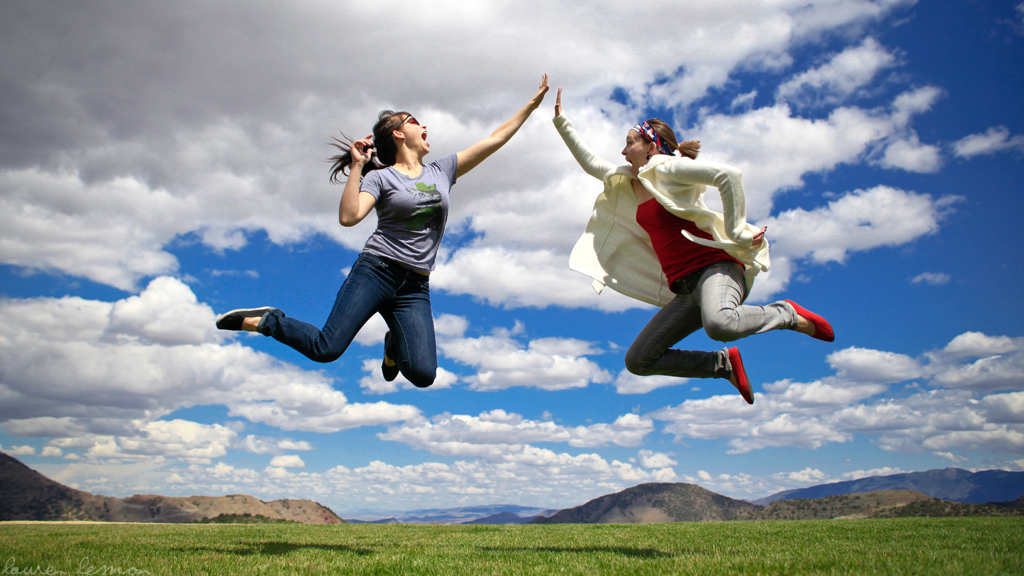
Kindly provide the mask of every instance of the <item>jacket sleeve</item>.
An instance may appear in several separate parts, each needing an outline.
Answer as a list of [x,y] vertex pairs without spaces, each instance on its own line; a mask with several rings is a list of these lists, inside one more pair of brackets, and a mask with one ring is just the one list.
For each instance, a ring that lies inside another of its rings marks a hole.
[[563,140],[581,167],[590,175],[602,181],[606,175],[616,169],[615,165],[601,158],[581,139],[571,123],[563,113],[553,120],[556,127]]
[[677,158],[659,165],[655,171],[658,177],[670,186],[684,186],[700,184],[717,188],[722,198],[725,233],[733,241],[741,246],[749,248],[753,239],[753,234],[748,228],[746,220],[745,197],[741,171],[729,165],[702,162],[688,159]]

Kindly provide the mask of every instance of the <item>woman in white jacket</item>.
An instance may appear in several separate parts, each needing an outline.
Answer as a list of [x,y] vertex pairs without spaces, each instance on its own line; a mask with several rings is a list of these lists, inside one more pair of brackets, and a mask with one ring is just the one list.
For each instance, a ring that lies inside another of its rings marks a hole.
[[[627,369],[634,374],[728,379],[751,405],[754,395],[737,347],[712,352],[675,350],[669,348],[701,327],[713,339],[726,342],[775,329],[791,329],[831,343],[835,336],[828,322],[787,299],[763,306],[743,305],[757,273],[769,268],[768,247],[764,232],[747,223],[741,173],[731,166],[695,161],[701,144],[691,141],[678,144],[673,130],[659,118],[641,122],[628,131],[622,153],[629,165],[619,167],[598,157],[580,138],[561,110],[561,88],[556,99],[554,125],[584,171],[604,182],[604,191],[598,196],[588,227],[572,251],[570,267],[593,278],[598,293],[607,285],[626,295],[661,307],[630,347],[625,358]],[[707,185],[715,186],[722,196],[723,214],[709,210],[702,199]]]

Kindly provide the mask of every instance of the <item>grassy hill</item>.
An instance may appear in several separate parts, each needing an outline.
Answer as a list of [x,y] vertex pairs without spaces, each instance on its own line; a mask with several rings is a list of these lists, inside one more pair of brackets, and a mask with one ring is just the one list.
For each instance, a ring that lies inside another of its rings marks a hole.
[[630,488],[614,494],[603,496],[576,507],[563,510],[547,518],[538,518],[530,522],[537,524],[572,523],[643,523],[690,522],[732,520],[746,517],[760,509],[758,506],[715,493],[696,485],[684,483],[647,483]]

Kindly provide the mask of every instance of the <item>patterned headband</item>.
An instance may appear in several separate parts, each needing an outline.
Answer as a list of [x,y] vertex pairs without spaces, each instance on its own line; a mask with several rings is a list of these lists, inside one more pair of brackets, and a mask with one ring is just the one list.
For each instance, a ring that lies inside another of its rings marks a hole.
[[655,143],[656,147],[664,154],[669,155],[673,155],[674,151],[670,149],[664,143],[660,137],[647,121],[644,121],[634,126],[632,129],[640,134],[646,141]]

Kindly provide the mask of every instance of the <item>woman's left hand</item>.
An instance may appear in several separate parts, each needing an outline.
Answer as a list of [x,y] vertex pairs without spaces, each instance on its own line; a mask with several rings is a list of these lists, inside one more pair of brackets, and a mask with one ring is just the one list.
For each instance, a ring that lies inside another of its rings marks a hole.
[[764,238],[768,226],[764,226],[759,233],[755,234],[752,240],[751,244],[752,248],[759,248]]

